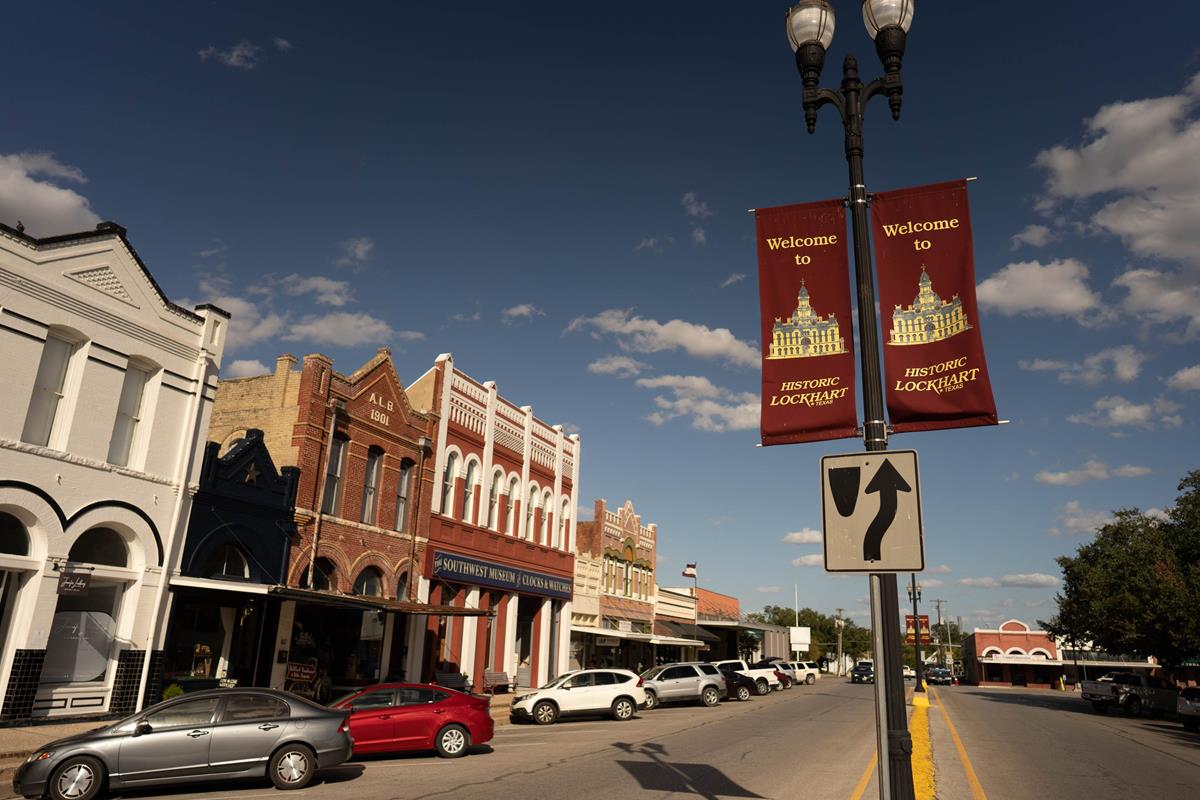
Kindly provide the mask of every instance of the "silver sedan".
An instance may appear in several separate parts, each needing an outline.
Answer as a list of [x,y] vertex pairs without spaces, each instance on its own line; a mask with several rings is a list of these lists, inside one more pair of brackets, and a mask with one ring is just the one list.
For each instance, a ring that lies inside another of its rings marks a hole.
[[53,800],[92,800],[105,791],[252,777],[268,777],[280,790],[306,787],[318,769],[338,765],[350,757],[353,744],[345,711],[328,709],[292,694],[268,689],[219,689],[192,693],[159,704],[106,727],[52,742],[32,754],[13,774],[13,791],[27,798],[48,796]]

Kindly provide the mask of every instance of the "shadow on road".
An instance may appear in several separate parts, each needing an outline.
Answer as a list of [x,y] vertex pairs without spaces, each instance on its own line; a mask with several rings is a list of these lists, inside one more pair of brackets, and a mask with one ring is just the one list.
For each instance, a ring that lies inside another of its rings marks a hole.
[[[1091,715],[1097,715],[1090,704],[1077,695],[1046,690],[1044,694],[1025,691],[1000,689],[995,691],[990,691],[967,687],[962,687],[955,689],[954,694],[978,697],[989,701],[1080,713]],[[937,687],[938,692],[949,691],[946,687]]]
[[[137,798],[184,796],[193,796],[197,791],[210,792],[220,792],[238,789],[271,788],[271,783],[264,778],[241,778],[224,781],[182,784],[177,787],[169,786],[148,787],[144,789],[123,789],[120,793],[120,797]],[[353,763],[345,763],[338,766],[326,768],[318,771],[309,787],[346,782],[360,777],[365,771],[363,764]]]
[[[341,766],[368,764],[373,762],[388,761],[421,760],[437,759],[436,750],[424,750],[361,754],[354,756],[351,761]],[[488,744],[471,745],[467,752],[468,757],[476,755],[485,755],[493,753],[494,749]]]
[[665,760],[668,752],[664,745],[652,742],[638,745],[618,742],[612,746],[630,755],[643,756],[649,760],[639,761],[616,760],[646,791],[692,794],[711,800],[721,797],[760,798],[763,797],[736,783],[718,769],[708,764],[688,763],[675,763]]

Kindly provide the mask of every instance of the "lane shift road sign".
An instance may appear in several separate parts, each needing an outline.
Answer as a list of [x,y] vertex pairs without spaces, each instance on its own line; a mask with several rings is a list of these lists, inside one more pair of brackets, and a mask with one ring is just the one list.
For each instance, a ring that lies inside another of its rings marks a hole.
[[900,450],[827,456],[822,458],[822,498],[825,570],[831,572],[916,572],[924,570],[923,536],[917,457],[916,450]]

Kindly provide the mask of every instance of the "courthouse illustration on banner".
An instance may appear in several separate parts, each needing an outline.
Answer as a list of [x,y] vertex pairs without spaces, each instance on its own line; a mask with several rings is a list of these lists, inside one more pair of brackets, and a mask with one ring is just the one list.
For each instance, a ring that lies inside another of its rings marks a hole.
[[970,218],[965,180],[873,194],[870,212],[877,259],[880,303],[886,334],[884,358],[888,415],[896,432],[998,424],[978,323]]
[[761,426],[762,444],[770,445],[852,437],[856,435],[855,368],[852,352],[849,267],[844,206],[841,199],[756,210],[758,244],[762,333],[762,399]]

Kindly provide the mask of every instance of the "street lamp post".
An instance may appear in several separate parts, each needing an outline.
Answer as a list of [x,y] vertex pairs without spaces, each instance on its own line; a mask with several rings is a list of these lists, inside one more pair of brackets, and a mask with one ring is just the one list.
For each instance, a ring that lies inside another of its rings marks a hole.
[[[836,107],[845,131],[844,149],[849,169],[849,197],[854,247],[864,419],[863,434],[866,451],[886,451],[887,439],[873,279],[867,224],[868,193],[864,181],[862,124],[864,107],[874,96],[886,96],[893,119],[899,120],[902,92],[901,63],[914,9],[914,0],[862,0],[863,19],[884,68],[884,76],[863,85],[855,56],[847,55],[843,62],[843,78],[838,91],[820,87],[820,76],[835,27],[835,14],[828,0],[801,0],[787,12],[788,34],[803,82],[803,105],[808,132],[814,132],[818,110],[826,104]],[[898,586],[895,573],[871,573],[873,624],[877,658],[877,679],[884,678],[877,690],[881,797],[911,800],[914,796],[911,762],[912,740],[908,731],[900,655]]]
[[921,587],[916,581],[916,576],[913,572],[911,585],[908,589],[909,598],[912,603],[913,609],[914,639],[915,657],[914,661],[915,681],[914,692],[924,692],[923,677],[923,665],[921,647],[921,629],[918,612],[918,603],[921,598]]

